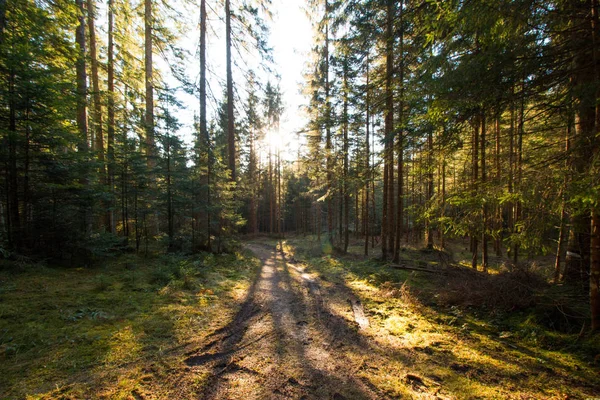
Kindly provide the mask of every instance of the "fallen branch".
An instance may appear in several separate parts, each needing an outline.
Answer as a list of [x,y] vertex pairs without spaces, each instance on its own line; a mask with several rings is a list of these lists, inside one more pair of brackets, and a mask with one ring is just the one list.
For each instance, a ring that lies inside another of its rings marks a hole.
[[442,273],[445,271],[437,269],[436,270],[432,269],[427,269],[423,268],[406,266],[406,265],[389,264],[388,266],[392,268],[397,269],[415,271],[431,273]]
[[353,311],[355,320],[358,325],[359,325],[360,329],[364,329],[369,327],[369,321],[365,315],[363,307],[360,301],[356,299],[348,299],[349,302]]

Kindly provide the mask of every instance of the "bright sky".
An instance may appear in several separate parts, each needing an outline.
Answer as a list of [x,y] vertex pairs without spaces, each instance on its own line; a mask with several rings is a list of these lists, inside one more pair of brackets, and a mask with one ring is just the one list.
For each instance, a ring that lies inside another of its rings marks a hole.
[[297,133],[305,128],[306,118],[300,107],[306,102],[304,98],[300,93],[300,86],[303,81],[303,74],[305,63],[309,56],[312,40],[312,27],[302,7],[306,7],[306,0],[274,0],[275,13],[271,34],[271,41],[274,51],[274,58],[277,65],[277,70],[281,76],[281,87],[286,108],[281,125],[280,133],[281,139],[284,144],[289,141],[290,145],[285,147],[291,152],[290,156],[295,156],[299,145]]
[[[279,132],[267,132],[270,143],[284,151],[288,160],[295,159],[299,146],[304,138],[296,133],[303,130],[306,124],[306,119],[300,107],[306,102],[300,91],[306,61],[309,55],[312,41],[312,28],[310,22],[303,9],[306,5],[305,0],[272,0],[273,21],[268,21],[270,29],[269,44],[273,49],[274,64],[273,69],[281,78],[280,83],[285,110],[281,120]],[[223,11],[218,9],[209,10],[209,18],[211,25],[207,38],[209,99],[208,110],[210,119],[215,113],[215,100],[222,101],[225,75],[225,43],[223,23],[216,19],[224,17],[214,15],[211,11]],[[183,125],[180,133],[185,141],[191,144],[193,140],[193,118],[199,109],[197,97],[183,94],[179,96],[186,108],[179,113],[179,118]],[[194,55],[198,44],[198,30],[194,29],[189,31],[189,37],[185,38],[184,46]],[[246,83],[243,77],[237,76],[234,68],[234,79],[237,92],[244,97]],[[193,57],[187,73],[192,77],[197,76],[199,68]],[[157,65],[165,71],[165,65],[159,61]],[[242,111],[242,104],[236,104],[237,109]],[[236,120],[243,117],[238,110]],[[196,15],[190,18],[197,18],[198,10],[192,10]],[[271,82],[275,84],[275,77],[271,77]],[[234,51],[233,57],[239,56]]]
[[[267,21],[270,28],[269,45],[273,48],[274,70],[280,77],[280,83],[285,110],[281,120],[279,132],[267,132],[269,142],[286,153],[284,158],[291,160],[296,158],[299,147],[304,140],[303,135],[298,136],[298,132],[304,129],[307,121],[301,107],[306,101],[300,93],[304,70],[309,56],[312,40],[312,26],[304,10],[306,0],[272,0],[273,21]],[[225,58],[224,9],[209,0],[207,6],[209,29],[207,33],[208,87],[208,118],[212,118],[216,112],[217,102],[223,100],[225,81]],[[183,13],[185,21],[180,21],[188,27],[186,37],[182,38],[180,45],[192,55],[186,66],[186,73],[190,79],[197,79],[199,74],[199,63],[196,59],[199,37],[198,27],[199,15],[199,6],[189,4],[178,9]],[[194,136],[193,127],[194,117],[199,111],[199,102],[196,94],[191,95],[180,92],[177,96],[185,108],[176,115],[182,125],[179,134],[185,142],[192,145]],[[104,2],[97,2],[98,8],[97,18],[102,40],[106,41],[106,29],[107,11]],[[166,62],[156,53],[154,58],[155,66],[165,74],[167,84],[173,88],[181,85],[165,71],[169,70]],[[237,92],[245,98],[246,79],[239,75],[239,69],[234,69],[234,81]],[[234,51],[233,56],[241,67],[245,61],[259,74],[255,60],[239,60],[239,55]],[[243,108],[243,104],[236,104],[237,111],[236,116],[237,121],[244,116],[239,113]],[[276,84],[274,75],[270,81]]]

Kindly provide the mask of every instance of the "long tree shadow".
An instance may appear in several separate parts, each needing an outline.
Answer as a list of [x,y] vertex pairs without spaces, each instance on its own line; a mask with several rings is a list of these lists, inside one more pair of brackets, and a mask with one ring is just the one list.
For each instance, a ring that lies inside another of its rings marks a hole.
[[[485,386],[492,390],[500,386],[519,387],[525,376],[510,369],[514,358],[502,359],[500,353],[485,354],[486,348],[481,348],[483,359],[468,363],[453,351],[451,342],[458,340],[470,342],[471,338],[452,337],[424,346],[398,346],[375,339],[371,333],[362,331],[354,322],[339,313],[340,305],[352,309],[343,300],[358,297],[346,283],[322,282],[307,270],[266,245],[250,245],[250,249],[262,260],[263,264],[240,307],[231,322],[208,337],[209,342],[186,359],[185,363],[192,368],[200,367],[210,375],[201,390],[202,398],[217,398],[243,396],[247,398],[344,398],[363,399],[396,397],[406,395],[479,395],[478,390]],[[457,388],[463,381],[476,381],[478,386]],[[383,382],[381,376],[392,378],[396,383]],[[415,378],[415,372],[425,379]],[[431,366],[435,372],[428,373]],[[584,385],[594,390],[593,385]]]
[[[184,362],[191,367],[205,366],[212,369],[211,375],[205,385],[202,394],[204,398],[218,397],[228,390],[226,379],[221,379],[228,374],[245,373],[262,374],[239,366],[244,356],[251,356],[251,349],[261,353],[272,352],[261,356],[273,359],[269,375],[260,377],[262,390],[254,396],[258,398],[283,398],[308,396],[312,398],[354,398],[358,399],[385,398],[376,388],[370,388],[349,374],[327,368],[322,365],[316,366],[305,350],[310,342],[307,319],[311,313],[320,312],[301,290],[296,289],[285,261],[274,252],[270,252],[267,257],[262,250],[263,265],[239,310],[231,322],[211,335],[212,340],[195,354],[188,357]],[[252,335],[255,324],[259,324],[268,318],[272,318],[271,329],[260,331],[260,335]],[[259,343],[265,337],[274,338],[270,341]],[[245,397],[254,397],[245,392]],[[293,369],[299,366],[299,372]]]
[[[324,318],[328,322],[323,325],[325,334],[333,341],[343,342],[347,352],[377,355],[382,360],[393,360],[400,363],[408,371],[413,368],[421,371],[426,364],[436,365],[436,370],[444,372],[444,380],[453,380],[456,387],[456,380],[465,379],[476,381],[479,385],[491,388],[509,385],[518,388],[524,384],[523,379],[531,375],[546,374],[549,383],[559,378],[566,384],[588,389],[594,391],[599,389],[596,379],[587,374],[582,375],[579,380],[570,375],[572,368],[538,352],[517,344],[509,343],[499,339],[491,341],[499,351],[488,351],[483,347],[481,360],[467,363],[455,354],[450,343],[454,338],[449,337],[445,342],[449,343],[435,342],[424,347],[400,348],[384,345],[374,341],[349,323],[347,319],[328,309],[328,305],[324,304],[323,312],[328,313]],[[330,291],[324,297],[330,298],[338,291],[338,297],[353,296],[353,290],[345,283],[337,283],[325,289],[316,281],[306,283],[307,285]],[[527,356],[530,373],[526,374],[513,372],[512,365],[524,363],[522,356]],[[465,332],[463,336],[454,339],[473,343],[474,348],[478,347],[475,338]],[[439,313],[439,310],[424,306],[428,314]],[[470,388],[462,388],[456,394],[465,395]],[[358,274],[358,279],[368,279],[366,275],[353,271]],[[545,392],[546,388],[531,387],[532,390]],[[432,374],[431,380],[440,382],[439,376]],[[292,267],[301,273],[304,269]],[[472,395],[479,394],[473,390]],[[428,320],[431,316],[424,316]],[[511,352],[517,353],[514,357]]]
[[372,385],[367,385],[350,372],[340,364],[337,352],[333,353],[312,336],[323,330],[324,321],[322,317],[322,300],[317,283],[310,279],[300,276],[296,279],[291,275],[284,254],[279,254],[279,273],[274,276],[273,285],[283,284],[283,300],[288,306],[281,312],[274,312],[273,326],[279,333],[276,337],[288,341],[288,349],[294,359],[299,361],[302,370],[299,378],[288,379],[288,392],[280,388],[279,393],[289,396],[298,395],[298,391],[290,390],[289,386],[305,386],[300,393],[321,398],[350,398],[354,399],[377,398],[388,398],[382,392]]

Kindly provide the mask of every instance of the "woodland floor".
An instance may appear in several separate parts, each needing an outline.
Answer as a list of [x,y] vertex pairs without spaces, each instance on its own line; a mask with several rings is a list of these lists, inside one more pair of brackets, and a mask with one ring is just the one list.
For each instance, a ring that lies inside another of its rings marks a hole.
[[[88,321],[90,326],[76,326],[79,334],[95,331],[101,343],[103,334],[99,327],[107,324],[106,347],[98,354],[91,346],[86,357],[78,353],[66,359],[55,360],[57,351],[68,352],[61,341],[46,340],[47,346],[16,346],[18,340],[4,341],[5,336],[18,334],[7,324],[0,326],[4,342],[0,356],[0,373],[9,378],[8,385],[0,383],[0,398],[74,399],[79,398],[168,399],[332,399],[445,398],[586,399],[600,396],[597,338],[581,339],[575,334],[551,335],[525,317],[483,312],[462,307],[432,305],[422,299],[435,296],[423,289],[432,284],[430,274],[391,269],[359,255],[335,257],[315,241],[298,238],[280,242],[270,239],[257,239],[244,246],[259,259],[252,261],[249,254],[236,257],[237,265],[252,264],[241,277],[219,265],[229,261],[214,261],[213,269],[198,276],[179,272],[179,279],[157,290],[162,300],[152,300],[154,306],[114,318],[100,309],[82,312],[96,316],[69,314],[74,323]],[[13,282],[8,285],[9,276],[2,276],[0,298],[9,306],[0,312],[0,324],[11,320],[20,311],[10,307],[12,297],[22,296],[26,286]],[[155,296],[155,288],[138,282],[133,289]],[[84,346],[93,340],[79,337],[68,348]],[[131,320],[141,310],[149,319],[139,322]],[[103,298],[124,288],[101,289]],[[47,300],[46,309],[63,309]],[[158,323],[167,320],[168,330]]]

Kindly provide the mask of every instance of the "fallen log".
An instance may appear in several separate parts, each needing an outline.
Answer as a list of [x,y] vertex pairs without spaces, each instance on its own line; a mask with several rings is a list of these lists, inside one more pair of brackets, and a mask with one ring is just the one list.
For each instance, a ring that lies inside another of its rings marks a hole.
[[439,269],[428,269],[424,268],[407,266],[408,265],[389,264],[388,266],[392,268],[397,269],[415,271],[431,273],[443,273],[444,271],[445,270]]

